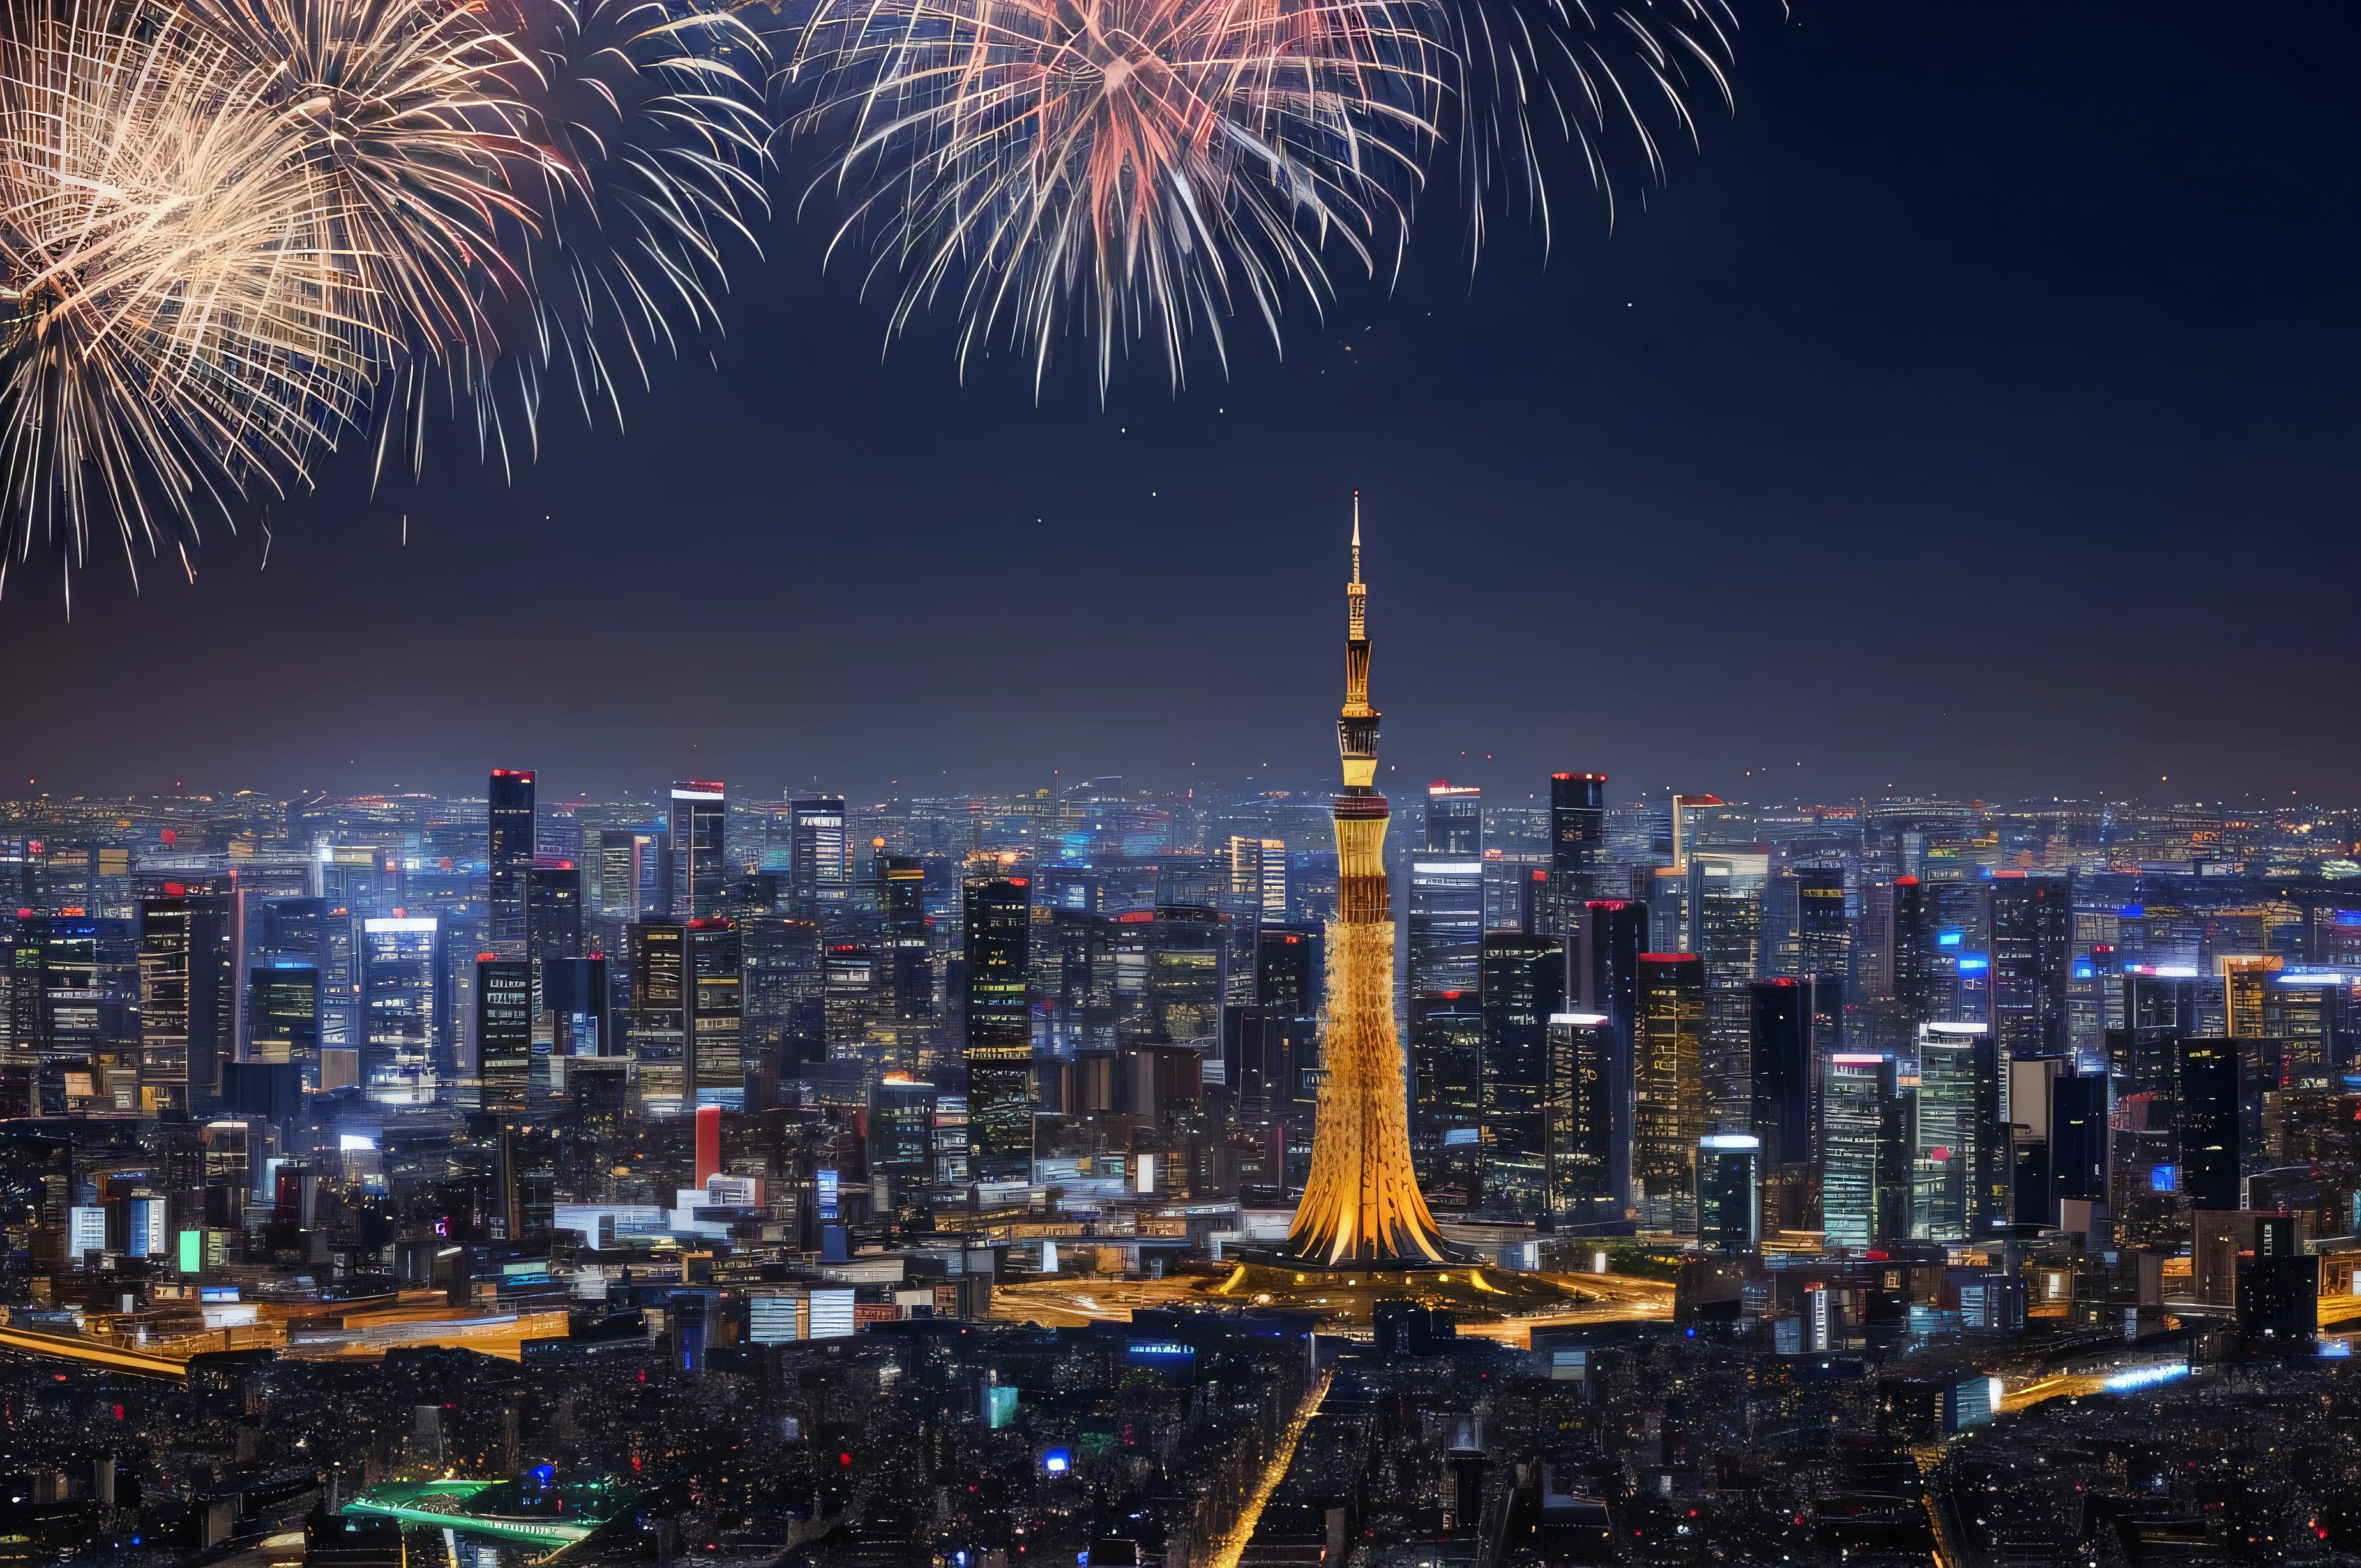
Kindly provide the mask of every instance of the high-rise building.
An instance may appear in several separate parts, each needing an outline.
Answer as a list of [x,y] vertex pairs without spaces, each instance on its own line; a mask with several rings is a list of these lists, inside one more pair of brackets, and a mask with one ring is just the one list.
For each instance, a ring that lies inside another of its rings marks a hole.
[[548,960],[542,968],[540,1005],[550,1020],[549,1055],[568,1058],[620,1055],[621,1043],[613,1031],[607,958],[579,957]]
[[611,828],[601,830],[598,837],[598,913],[608,919],[628,922],[665,916],[669,912],[672,876],[669,835],[666,831],[645,828]]
[[137,1080],[142,1113],[201,1110],[208,1103],[219,1058],[235,1053],[236,1025],[236,962],[229,901],[226,896],[175,894],[168,883],[166,898],[143,900],[139,906],[140,1049]]
[[1549,1019],[1548,1053],[1543,1107],[1543,1131],[1547,1188],[1546,1209],[1551,1215],[1582,1223],[1621,1219],[1627,1203],[1618,1198],[1618,1179],[1629,1187],[1629,1104],[1613,1094],[1619,1037],[1609,1015],[1589,1010],[1555,1014]]
[[1318,927],[1271,925],[1261,927],[1257,934],[1254,1003],[1287,1015],[1310,1017],[1317,1014],[1321,993],[1323,934]]
[[2105,1201],[2108,1176],[2108,1081],[2104,1074],[2061,1075],[2051,1080],[2048,1170],[2051,1196],[2040,1218],[2046,1223],[2059,1223],[2059,1202],[2070,1199]]
[[1911,1206],[1907,1153],[1894,1058],[1882,1054],[1840,1053],[1829,1058],[1824,1080],[1820,1142],[1823,1152],[1823,1229],[1827,1246],[1858,1251],[1908,1234]]
[[1702,1062],[1706,1123],[1713,1132],[1748,1132],[1752,1084],[1748,1062],[1752,1038],[1751,984],[1755,978],[1762,944],[1764,896],[1769,875],[1768,855],[1699,850],[1688,856],[1688,897],[1694,950],[1702,961],[1707,989],[1707,1017]]
[[1761,1140],[1748,1134],[1707,1135],[1700,1139],[1695,1155],[1698,1241],[1704,1246],[1731,1251],[1760,1248],[1763,1238],[1763,1218]]
[[2224,1006],[2224,1035],[2230,1038],[2250,1040],[2263,1038],[2266,996],[2270,976],[2285,966],[2282,955],[2222,954],[2218,960],[2223,981]]
[[1943,994],[1945,976],[1939,971],[1935,899],[1930,890],[1916,876],[1899,876],[1891,883],[1891,978],[1893,1003],[1893,1045],[1905,1048],[1916,1039],[1920,1025],[1942,1018],[1948,998]]
[[[1551,776],[1550,826],[1552,882],[1562,909],[1576,910],[1598,894],[1595,878],[1605,843],[1604,773],[1554,773]],[[1571,917],[1561,917],[1561,929],[1571,926]]]
[[2179,1041],[2176,1120],[2181,1190],[2187,1207],[2199,1210],[2234,1211],[2243,1207],[2241,1043],[2231,1039],[2198,1037]]
[[1988,1024],[1939,1022],[1923,1025],[1918,1033],[1918,1084],[1915,1098],[1914,1194],[1913,1236],[1934,1241],[1976,1240],[2013,1220],[2007,1097],[2009,1069]]
[[1646,953],[1639,956],[1632,1076],[1633,1193],[1644,1228],[1694,1234],[1694,1155],[1705,1122],[1701,1059],[1704,1043],[1706,987],[1703,961],[1695,954]]
[[1483,937],[1480,1061],[1481,1204],[1488,1212],[1520,1218],[1545,1212],[1550,1200],[1543,1109],[1549,1091],[1549,1020],[1566,1011],[1565,945],[1557,938],[1494,931]]
[[1440,778],[1428,787],[1424,822],[1426,855],[1435,858],[1481,860],[1484,851],[1482,820],[1482,793],[1479,786],[1455,786]]
[[1229,893],[1265,923],[1282,924],[1289,918],[1289,859],[1284,839],[1234,835],[1228,839]]
[[571,861],[531,867],[524,873],[526,924],[524,951],[520,956],[530,959],[536,966],[581,956],[584,950],[584,917],[581,872]]
[[488,802],[488,938],[492,950],[503,958],[527,958],[528,927],[526,878],[535,860],[535,773],[530,770],[496,769],[490,773]]
[[1347,587],[1346,690],[1338,727],[1344,787],[1334,806],[1339,872],[1338,908],[1328,954],[1327,1029],[1312,1165],[1283,1251],[1301,1265],[1330,1266],[1384,1261],[1445,1261],[1449,1256],[1414,1179],[1409,1142],[1403,1055],[1394,1025],[1394,932],[1383,847],[1390,809],[1375,786],[1379,714],[1370,704],[1366,588],[1361,580],[1356,495],[1352,579]]
[[789,914],[798,918],[816,921],[833,916],[847,906],[853,882],[846,807],[842,796],[815,796],[793,799],[789,806],[790,869]]
[[[1484,864],[1476,851],[1446,859],[1446,850],[1432,848],[1411,861],[1406,926],[1409,1048],[1414,1091],[1411,1136],[1422,1189],[1455,1190],[1463,1201],[1471,1202],[1480,1113],[1480,945],[1484,925]],[[1474,794],[1439,783],[1429,791],[1428,823],[1430,844],[1480,842],[1480,816],[1472,828],[1466,813],[1477,810]]]
[[919,858],[885,854],[881,839],[873,844],[868,891],[876,907],[879,994],[873,1033],[889,1059],[884,1066],[918,1080],[935,1071],[934,963],[925,905],[925,866]]
[[505,959],[481,953],[475,963],[475,1016],[473,1022],[481,1109],[519,1115],[528,1109],[533,1050],[533,964],[523,958]]
[[1839,866],[1802,865],[1794,870],[1796,929],[1795,975],[1811,980],[1813,990],[1815,1049],[1822,1058],[1843,1047],[1847,1002],[1858,1003],[1847,985],[1852,966],[1853,921],[1848,916],[1844,870]]
[[686,923],[669,920],[636,921],[628,930],[631,1001],[625,1023],[626,1041],[632,1064],[636,1096],[643,1111],[656,1114],[678,1114],[694,1108],[687,1014],[690,1000]]
[[1029,1177],[1032,1154],[1031,1026],[1028,992],[1030,906],[1030,878],[985,876],[968,879],[963,890],[967,1093],[970,1173],[982,1179]]
[[672,847],[673,894],[671,915],[679,919],[717,917],[722,914],[721,905],[730,874],[724,849],[727,818],[726,790],[719,781],[679,781],[670,790],[669,839]]
[[363,920],[362,995],[364,1022],[358,1065],[368,1098],[390,1103],[423,1103],[434,1100],[437,1087],[435,1059],[442,1039],[440,922],[435,916],[386,916]]
[[1646,948],[1648,906],[1633,900],[1590,900],[1584,908],[1585,930],[1577,970],[1583,981],[1579,1000],[1587,1010],[1608,1016],[1615,1043],[1608,1057],[1609,1081],[1606,1091],[1616,1113],[1610,1178],[1614,1218],[1621,1218],[1637,1204],[1632,1184],[1631,1110],[1633,1093],[1632,1073],[1637,1038],[1640,956]]
[[1813,1206],[1812,1172],[1817,1155],[1813,1135],[1820,1056],[1813,1049],[1811,984],[1784,976],[1753,982],[1750,989],[1752,1006],[1751,1081],[1752,1101],[1750,1122],[1759,1146],[1763,1179],[1769,1190],[1763,1207],[1773,1228],[1807,1229]]
[[2067,990],[2072,959],[2072,917],[2070,884],[2064,877],[2033,877],[2023,872],[1996,872],[1990,887],[1990,1014],[2001,1048],[2009,1057],[2062,1057],[2068,1050]]
[[721,916],[692,918],[686,925],[687,978],[690,983],[688,1028],[690,1069],[697,1106],[739,1110],[744,1107],[746,1078],[744,1049],[744,992],[739,936],[734,923]]

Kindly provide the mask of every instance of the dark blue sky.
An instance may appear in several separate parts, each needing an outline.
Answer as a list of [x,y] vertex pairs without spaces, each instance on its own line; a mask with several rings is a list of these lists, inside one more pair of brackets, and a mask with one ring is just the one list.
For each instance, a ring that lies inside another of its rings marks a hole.
[[879,359],[884,305],[817,269],[821,225],[773,225],[768,265],[741,260],[719,357],[665,370],[623,440],[567,431],[510,488],[445,444],[425,484],[368,497],[357,455],[327,467],[320,495],[275,508],[268,571],[256,536],[208,544],[193,587],[156,565],[135,600],[117,565],[85,578],[72,623],[15,571],[4,616],[16,653],[0,704],[0,769],[63,793],[189,787],[478,788],[489,764],[537,766],[549,794],[626,792],[692,773],[747,787],[999,787],[1116,771],[1147,783],[1332,773],[1349,492],[1364,491],[1378,693],[1398,786],[1448,772],[1513,796],[1554,766],[1748,798],[1881,791],[2356,797],[2355,574],[2361,341],[2361,105],[2349,82],[2361,12],[2323,5],[1797,3],[1744,10],[1737,118],[1701,114],[1704,143],[1608,234],[1568,172],[1554,256],[1504,227],[1470,287],[1451,192],[1432,192],[1398,287],[1348,287],[1324,324],[1295,301],[1284,363],[1239,323],[1228,381],[1206,356],[1177,400],[1152,360],[1122,368],[1104,412],[1082,352],[1056,367],[1039,407],[1021,367],[994,359],[958,385],[939,320]]

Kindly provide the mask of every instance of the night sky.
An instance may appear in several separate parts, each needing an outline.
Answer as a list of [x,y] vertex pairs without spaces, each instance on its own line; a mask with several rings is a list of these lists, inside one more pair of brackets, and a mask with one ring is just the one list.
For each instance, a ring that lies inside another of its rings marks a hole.
[[2354,620],[2361,344],[2361,100],[2350,82],[2361,11],[2334,5],[1958,4],[1742,1],[1735,120],[1710,104],[1660,192],[1629,179],[1612,235],[1569,167],[1554,255],[1503,225],[1470,284],[1455,192],[1430,191],[1398,285],[1349,285],[1324,322],[1293,300],[1284,362],[1240,320],[1228,379],[1206,353],[1176,399],[1154,356],[1121,367],[1104,410],[1078,341],[1036,405],[1025,367],[995,358],[957,383],[945,317],[879,356],[886,302],[818,268],[824,222],[772,224],[767,264],[741,258],[717,370],[701,349],[631,406],[627,438],[565,426],[509,488],[443,431],[424,484],[368,496],[365,456],[335,459],[316,495],[275,507],[267,571],[258,532],[207,544],[194,586],[156,563],[133,598],[118,554],[82,577],[70,624],[47,576],[12,570],[1,611],[16,652],[0,708],[0,779],[56,792],[479,790],[491,764],[539,768],[545,795],[639,794],[674,776],[719,777],[748,792],[1008,789],[1117,772],[1142,786],[1333,776],[1350,492],[1362,489],[1387,785],[1400,794],[1443,773],[1517,798],[1554,767],[1608,771],[1617,797],[1671,785],[1755,800],[1884,792],[2361,798]]

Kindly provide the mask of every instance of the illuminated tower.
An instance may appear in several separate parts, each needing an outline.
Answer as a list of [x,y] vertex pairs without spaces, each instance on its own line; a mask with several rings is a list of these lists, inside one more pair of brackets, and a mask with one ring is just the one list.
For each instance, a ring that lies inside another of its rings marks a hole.
[[1393,1014],[1394,936],[1383,850],[1389,807],[1374,785],[1379,714],[1367,701],[1370,646],[1367,634],[1356,496],[1348,614],[1345,701],[1338,723],[1344,788],[1334,809],[1339,860],[1339,907],[1328,933],[1326,1036],[1311,1174],[1283,1251],[1292,1261],[1317,1266],[1451,1261],[1413,1177],[1407,1130],[1404,1061]]

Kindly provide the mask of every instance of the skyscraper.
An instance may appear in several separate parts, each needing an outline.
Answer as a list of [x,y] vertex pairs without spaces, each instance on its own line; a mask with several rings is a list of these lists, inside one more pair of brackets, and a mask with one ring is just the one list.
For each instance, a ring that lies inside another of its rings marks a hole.
[[168,883],[168,897],[142,901],[139,906],[140,1051],[137,1078],[142,1113],[203,1109],[217,1079],[217,1058],[234,1053],[237,1003],[228,898],[217,895],[172,894]]
[[1758,1248],[1762,1244],[1763,1222],[1761,1141],[1749,1134],[1719,1134],[1701,1137],[1696,1153],[1697,1233],[1701,1245],[1732,1251]]
[[1639,956],[1632,1073],[1633,1181],[1635,1201],[1644,1227],[1686,1234],[1696,1230],[1693,1157],[1703,1131],[1704,1106],[1700,1060],[1704,1039],[1706,994],[1703,961],[1694,954],[1647,953]]
[[672,876],[668,836],[664,831],[642,828],[609,828],[599,832],[598,877],[598,914],[607,918],[627,922],[663,916],[668,913]]
[[1908,1234],[1911,1204],[1907,1158],[1894,1059],[1882,1054],[1841,1053],[1830,1058],[1824,1081],[1821,1136],[1823,1154],[1823,1230],[1827,1246],[1860,1250]]
[[1991,1016],[2001,1048],[2010,1057],[2062,1057],[2067,1052],[2067,988],[2071,961],[2072,918],[2069,883],[2062,877],[2033,877],[2021,871],[1995,872],[1990,890],[1991,925],[1990,978]]
[[686,925],[690,1073],[696,1105],[743,1109],[745,1094],[744,991],[739,937],[734,922],[719,916],[692,918]]
[[1473,1201],[1472,1179],[1480,1113],[1480,944],[1484,925],[1484,865],[1480,856],[1480,792],[1439,782],[1430,787],[1426,820],[1428,849],[1410,864],[1406,963],[1410,1031],[1409,1052],[1415,1094],[1411,1127],[1417,1175],[1422,1189],[1454,1190],[1462,1201]]
[[1537,1216],[1548,1207],[1548,1182],[1543,1120],[1549,1082],[1549,1020],[1565,1011],[1564,945],[1559,939],[1494,931],[1482,938],[1481,1118],[1481,1203],[1487,1212],[1517,1217]]
[[1027,1177],[1032,1156],[1031,1032],[1028,990],[1030,905],[1030,878],[985,876],[970,878],[963,888],[968,1124],[971,1175],[983,1179]]
[[1764,1206],[1773,1228],[1809,1229],[1811,1172],[1816,1155],[1812,1125],[1819,1058],[1814,1050],[1809,983],[1781,976],[1752,984],[1751,1124],[1759,1145],[1763,1179],[1771,1190]]
[[1543,1131],[1549,1213],[1578,1223],[1621,1219],[1625,1204],[1617,1200],[1617,1181],[1629,1181],[1628,1105],[1615,1099],[1613,1062],[1618,1038],[1609,1016],[1597,1012],[1578,1011],[1554,1014],[1549,1021],[1547,1068],[1543,1105]]
[[481,1109],[507,1113],[522,1113],[528,1109],[533,1037],[533,965],[525,959],[503,959],[481,953],[476,962],[474,1031]]
[[1328,1266],[1383,1261],[1446,1261],[1448,1255],[1415,1182],[1410,1155],[1401,1048],[1395,1033],[1393,1002],[1394,932],[1383,850],[1389,807],[1374,786],[1379,714],[1370,704],[1366,588],[1361,581],[1356,495],[1344,702],[1338,730],[1344,787],[1334,807],[1339,865],[1338,914],[1328,940],[1328,1024],[1312,1170],[1283,1251],[1302,1264]]
[[1900,1048],[1915,1041],[1919,1026],[1942,1016],[1942,976],[1938,973],[1936,918],[1933,895],[1916,876],[1900,876],[1891,883],[1891,971],[1894,1003],[1893,1044]]
[[1918,1087],[1916,1094],[1913,1236],[1934,1241],[1976,1240],[2014,1219],[2008,1141],[2008,1068],[1989,1024],[1938,1021],[1922,1025],[1918,1033]]
[[1707,1017],[1702,1065],[1706,1122],[1714,1132],[1741,1133],[1748,1131],[1752,1092],[1748,1060],[1752,1036],[1751,983],[1755,978],[1762,942],[1764,894],[1769,873],[1768,855],[1699,851],[1690,854],[1687,869],[1694,950],[1702,961],[1707,990]]
[[680,781],[671,786],[669,836],[672,848],[673,899],[671,913],[675,919],[704,918],[719,916],[729,873],[724,853],[727,812],[725,786],[719,781]]
[[1550,825],[1552,881],[1562,909],[1575,911],[1597,894],[1596,872],[1604,847],[1605,828],[1604,789],[1607,774],[1558,773],[1551,775]]
[[809,796],[794,799],[789,806],[790,873],[788,913],[800,919],[818,921],[845,909],[852,883],[849,834],[844,799],[838,796]]
[[2198,1210],[2234,1211],[2243,1209],[2240,1042],[2224,1038],[2190,1038],[2179,1042],[2177,1125],[2181,1190],[2188,1207]]
[[433,1100],[436,1086],[434,1059],[441,1042],[440,921],[434,916],[379,916],[363,921],[362,991],[364,1031],[359,1058],[362,1082],[370,1099],[393,1103],[419,1103]]
[[535,773],[530,770],[496,769],[490,773],[488,800],[488,945],[501,957],[522,959],[527,956],[526,877],[535,860]]

